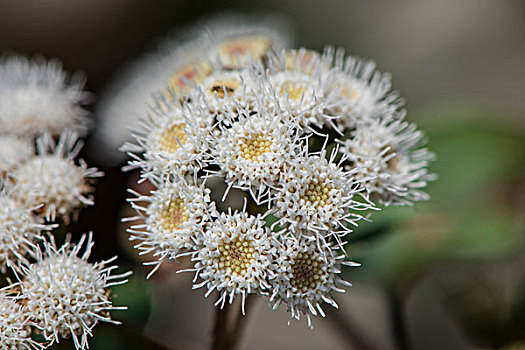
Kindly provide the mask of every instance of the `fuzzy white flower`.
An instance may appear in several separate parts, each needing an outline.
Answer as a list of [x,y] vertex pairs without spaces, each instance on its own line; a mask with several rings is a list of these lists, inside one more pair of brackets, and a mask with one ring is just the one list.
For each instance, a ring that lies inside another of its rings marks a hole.
[[3,175],[12,170],[17,166],[33,156],[34,152],[34,148],[32,145],[30,140],[13,135],[0,135],[0,156],[0,176]]
[[33,214],[33,211],[39,207],[38,205],[32,207],[15,200],[8,191],[4,190],[0,192],[0,271],[5,272],[5,267],[15,264],[20,260],[24,260],[27,255],[34,255],[37,248],[36,245],[42,238],[41,234],[43,230],[48,230],[54,226],[43,225],[43,219]]
[[247,294],[259,292],[267,287],[266,279],[268,275],[268,269],[272,261],[273,251],[270,232],[264,225],[264,220],[259,216],[252,216],[245,212],[223,213],[205,229],[201,244],[196,248],[196,252],[192,259],[195,263],[195,267],[189,271],[196,271],[196,278],[200,277],[203,281],[195,284],[193,288],[207,287],[206,297],[216,289],[220,296],[215,305],[223,306],[228,298],[230,304],[238,293],[242,296],[242,307],[244,312],[244,302]]
[[273,277],[269,281],[272,292],[269,300],[275,310],[282,303],[286,304],[288,310],[291,314],[291,319],[300,319],[301,313],[307,317],[308,326],[312,328],[311,316],[321,315],[326,316],[321,307],[322,301],[338,308],[332,296],[332,292],[345,292],[338,286],[352,286],[349,282],[344,281],[340,275],[341,264],[352,266],[359,265],[351,262],[342,262],[344,255],[337,255],[336,251],[329,247],[323,247],[321,252],[315,240],[307,240],[303,234],[301,239],[288,238],[283,243],[283,247],[278,250],[278,257],[275,263]]
[[11,350],[11,349],[20,350],[42,349],[44,347],[31,339],[31,332],[29,315],[23,306],[23,301],[18,299],[17,296],[12,294],[12,290],[13,286],[9,286],[8,288],[0,289],[0,349]]
[[341,142],[342,146],[340,151],[347,157],[351,165],[348,167],[354,169],[356,179],[360,180],[363,188],[370,194],[370,199],[384,205],[408,205],[415,201],[427,200],[429,196],[421,190],[430,181],[436,176],[428,173],[427,167],[430,161],[434,158],[434,154],[421,147],[425,143],[424,134],[413,125],[403,120],[404,113],[400,113],[396,118],[390,119],[378,120],[368,125],[361,125],[352,133],[352,137]]
[[[360,195],[358,184],[354,179],[351,172],[347,172],[334,161],[337,152],[332,152],[329,160],[325,159],[326,154],[324,150],[317,154],[308,155],[305,148],[300,156],[295,157],[293,163],[282,170],[280,180],[272,195],[274,201],[273,214],[279,218],[278,224],[292,233],[299,233],[303,232],[316,233],[321,237],[328,234],[337,238],[351,231],[350,226],[357,226],[357,221],[363,217],[358,212],[372,208]],[[357,201],[354,197],[358,196],[363,200]]]
[[331,75],[331,85],[328,89],[330,93],[338,95],[341,101],[329,108],[333,114],[338,115],[337,123],[341,129],[352,128],[361,123],[366,123],[375,119],[389,117],[403,105],[404,101],[396,91],[391,91],[392,82],[389,73],[381,73],[377,71],[375,62],[351,56],[345,57],[344,50],[327,47],[321,60],[326,63],[331,62],[334,66]]
[[28,205],[43,205],[38,211],[49,221],[54,221],[57,215],[68,222],[71,213],[75,217],[79,209],[85,205],[94,205],[90,194],[93,189],[91,185],[92,178],[103,176],[94,168],[88,168],[84,161],[79,161],[79,165],[76,165],[74,160],[83,144],[72,134],[62,134],[56,144],[48,134],[37,140],[37,155],[14,170],[10,175],[18,189],[12,193],[20,200]]
[[46,61],[43,57],[37,57],[31,60],[22,57],[14,56],[0,60],[0,132],[21,135],[28,135],[35,136],[42,133],[47,132],[55,136],[67,131],[74,131],[78,133],[83,133],[87,131],[88,121],[86,117],[88,113],[79,106],[86,102],[89,95],[83,90],[84,84],[84,78],[77,74],[70,78],[66,74],[57,60]]
[[245,68],[252,62],[260,60],[266,60],[272,49],[278,51],[289,46],[291,42],[291,35],[286,23],[281,19],[274,16],[260,16],[248,18],[244,16],[229,15],[216,19],[204,24],[207,28],[209,44],[211,48],[208,55],[211,63],[215,66],[225,69],[232,70]]
[[180,254],[191,250],[201,236],[204,225],[210,221],[210,216],[214,215],[215,208],[209,197],[210,190],[204,187],[190,184],[180,178],[177,182],[162,182],[159,188],[154,191],[149,195],[142,195],[134,193],[136,197],[129,200],[140,216],[124,219],[128,221],[143,219],[143,224],[134,225],[128,230],[132,235],[130,240],[139,241],[134,247],[140,250],[140,254],[151,254],[158,260],[147,264],[156,265],[147,277],[150,277],[160,266],[161,262],[167,259],[176,259]]
[[189,98],[200,104],[203,108],[208,110],[211,115],[217,115],[220,119],[220,115],[239,108],[247,107],[253,104],[255,99],[253,92],[253,83],[250,75],[243,71],[217,71],[206,77],[196,88],[193,94],[189,93]]
[[206,162],[203,154],[208,151],[208,143],[214,119],[203,110],[194,105],[182,107],[177,101],[159,98],[151,108],[151,113],[148,118],[143,120],[140,127],[133,133],[137,143],[126,143],[120,149],[127,152],[133,158],[124,169],[142,168],[144,177],[154,182],[156,178],[163,178],[172,172],[181,175],[191,174],[192,170],[202,168]]
[[[23,277],[21,281],[22,298],[26,301],[26,308],[37,328],[42,332],[45,339],[51,343],[59,342],[60,338],[67,338],[72,337],[76,349],[88,349],[88,337],[92,335],[92,329],[99,321],[117,324],[120,322],[111,319],[109,312],[126,308],[114,306],[109,298],[109,287],[127,282],[124,278],[132,272],[119,275],[110,275],[117,266],[108,266],[117,257],[91,265],[87,260],[93,245],[90,235],[83,235],[77,246],[67,243],[57,250],[53,241],[45,243],[45,250],[38,251],[37,260],[34,264],[25,264],[21,266]],[[84,253],[80,252],[85,244]]]
[[219,174],[224,175],[227,186],[250,191],[252,197],[257,203],[261,203],[261,199],[271,187],[275,187],[281,171],[287,161],[297,153],[296,149],[298,144],[298,128],[283,117],[280,112],[258,108],[258,112],[254,114],[250,110],[242,109],[236,111],[234,120],[230,123],[231,127],[223,128],[220,132],[215,146],[212,152],[213,158],[212,162],[220,166]]

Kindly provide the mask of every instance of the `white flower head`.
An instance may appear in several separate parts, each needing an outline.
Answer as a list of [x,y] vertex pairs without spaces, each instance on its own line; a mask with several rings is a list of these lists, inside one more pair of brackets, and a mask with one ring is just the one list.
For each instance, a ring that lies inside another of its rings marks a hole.
[[421,147],[425,142],[423,133],[417,129],[415,125],[403,120],[404,114],[402,113],[391,119],[378,120],[367,125],[361,125],[353,132],[351,138],[341,141],[341,151],[350,163],[356,178],[361,182],[362,186],[369,194],[372,201],[385,205],[408,205],[415,201],[427,200],[429,196],[421,190],[427,183],[435,178],[434,174],[429,174],[427,168],[430,161],[434,158],[434,154]]
[[4,175],[34,155],[34,149],[31,140],[13,135],[0,135],[0,156],[0,176]]
[[224,175],[227,186],[250,191],[253,199],[260,204],[262,199],[267,193],[269,189],[276,186],[282,169],[287,161],[296,154],[299,142],[298,127],[285,118],[281,112],[273,110],[266,110],[259,104],[258,112],[254,112],[248,109],[240,109],[235,111],[229,123],[230,127],[224,127],[220,132],[213,153],[212,162],[220,166],[219,174]]
[[133,133],[137,144],[127,143],[122,146],[120,150],[128,152],[132,159],[124,169],[142,168],[143,176],[153,181],[157,178],[170,177],[172,173],[184,176],[190,175],[195,171],[205,166],[206,162],[205,154],[209,147],[209,140],[214,118],[198,106],[192,105],[181,106],[177,101],[165,99],[159,96],[156,100],[156,104],[151,106],[151,114],[142,121],[140,128]]
[[248,107],[254,103],[255,97],[253,93],[253,83],[250,75],[244,71],[218,71],[211,74],[202,80],[202,82],[195,87],[195,91],[189,95],[189,98],[199,104],[212,115],[220,118],[223,113],[239,108]]
[[140,250],[140,254],[152,254],[157,260],[148,264],[155,266],[148,276],[152,275],[160,266],[163,261],[169,259],[176,259],[179,255],[190,251],[202,235],[203,226],[210,221],[210,217],[215,215],[215,207],[209,196],[210,190],[201,185],[197,186],[180,179],[175,182],[165,181],[161,183],[160,187],[153,191],[148,195],[142,195],[134,193],[136,197],[129,200],[133,208],[138,212],[139,216],[125,219],[127,221],[143,219],[143,223],[134,225],[128,230],[132,235],[130,240],[139,241],[134,247]]
[[363,217],[358,212],[372,208],[365,200],[357,201],[357,197],[361,198],[357,183],[350,172],[345,171],[340,164],[334,162],[336,151],[332,152],[328,161],[326,157],[326,150],[313,154],[308,154],[305,147],[301,154],[293,159],[295,160],[281,172],[281,179],[273,194],[274,207],[272,209],[273,214],[279,218],[278,225],[285,228],[290,232],[315,234],[319,239],[328,234],[333,235],[336,239],[352,231],[350,226],[357,226],[357,221]]
[[281,19],[274,16],[270,17],[249,17],[232,15],[212,20],[204,24],[207,28],[210,49],[209,54],[210,63],[223,69],[233,70],[245,68],[252,62],[262,60],[266,60],[272,49],[279,50],[289,46],[291,41],[291,35],[286,23]]
[[[51,343],[59,342],[60,338],[72,338],[77,349],[88,349],[88,337],[92,336],[92,329],[99,322],[120,323],[111,319],[109,312],[126,308],[114,306],[109,298],[110,292],[109,287],[127,282],[124,278],[129,276],[130,272],[119,275],[110,275],[117,266],[108,266],[116,257],[109,260],[92,264],[87,261],[93,245],[90,235],[83,235],[77,246],[68,242],[57,250],[54,241],[46,242],[44,250],[39,250],[36,263],[21,265],[23,275],[21,281],[21,298],[25,300],[27,312],[31,315],[31,319],[35,326],[42,332],[45,339]],[[80,252],[85,244],[84,253]]]
[[375,62],[351,56],[345,57],[344,50],[327,47],[324,52],[322,59],[325,63],[331,62],[334,66],[331,75],[331,84],[329,88],[331,94],[336,94],[341,102],[332,106],[331,112],[338,116],[337,123],[341,129],[352,128],[361,123],[366,123],[375,119],[389,117],[399,109],[404,103],[397,92],[391,90],[392,84],[390,74],[377,72]]
[[88,125],[87,112],[80,106],[86,102],[89,95],[84,90],[84,78],[77,74],[70,78],[63,70],[59,61],[55,60],[46,61],[43,57],[36,57],[31,60],[21,57],[13,56],[0,60],[0,132],[5,133],[36,136],[42,133],[46,132],[56,136],[66,131],[73,131],[79,133],[86,133]]
[[[301,239],[288,238],[284,240],[282,247],[278,249],[278,257],[274,265],[274,276],[269,280],[271,291],[270,303],[275,310],[282,303],[286,304],[291,316],[290,321],[294,318],[299,320],[302,313],[307,317],[308,326],[312,328],[311,316],[326,316],[320,304],[324,302],[332,306],[338,308],[332,296],[332,292],[346,292],[339,286],[352,286],[342,279],[340,268],[345,255],[339,255],[329,246],[323,247],[321,252],[317,243],[313,240],[306,239],[307,235],[303,235]],[[358,265],[350,262],[343,263],[352,266]]]
[[208,290],[206,296],[216,289],[220,296],[215,305],[223,306],[228,298],[230,304],[238,293],[242,296],[242,306],[244,311],[244,302],[247,294],[260,292],[267,287],[266,279],[268,275],[268,269],[272,261],[273,248],[269,229],[265,227],[265,221],[259,216],[251,216],[245,212],[221,213],[216,220],[210,223],[204,232],[200,246],[196,248],[196,252],[192,259],[195,263],[195,267],[190,271],[196,271],[196,278],[200,277],[203,281],[195,284],[194,288],[206,286]]
[[81,160],[76,165],[74,159],[83,145],[74,134],[67,133],[61,135],[57,143],[53,141],[49,134],[44,135],[37,140],[37,155],[16,168],[10,175],[18,190],[12,193],[22,202],[30,206],[43,205],[37,210],[49,221],[54,221],[57,216],[67,221],[72,213],[75,219],[81,206],[94,205],[91,194],[93,190],[91,183],[94,178],[104,175],[95,168],[90,168]]
[[5,271],[6,266],[12,266],[17,264],[20,260],[24,260],[26,256],[35,254],[37,248],[36,244],[42,239],[42,231],[51,229],[53,225],[44,225],[42,218],[32,212],[40,206],[36,205],[32,207],[15,199],[12,195],[11,191],[3,190],[0,193],[0,271]]
[[43,346],[32,340],[31,335],[30,318],[23,305],[22,301],[18,299],[18,296],[13,294],[13,285],[0,290],[0,337],[1,341],[0,348],[5,349],[30,350],[43,348]]

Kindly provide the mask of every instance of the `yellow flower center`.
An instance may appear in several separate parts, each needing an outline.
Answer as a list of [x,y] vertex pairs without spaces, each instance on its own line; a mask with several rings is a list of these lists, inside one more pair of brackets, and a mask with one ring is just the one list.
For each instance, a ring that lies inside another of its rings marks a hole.
[[235,239],[227,243],[223,242],[219,247],[219,253],[218,264],[220,272],[226,272],[229,268],[234,275],[244,275],[255,259],[253,257],[255,250],[250,241]]
[[168,86],[174,89],[178,92],[184,93],[188,91],[191,83],[198,83],[202,82],[202,79],[212,73],[210,65],[206,62],[198,62],[184,66],[180,69],[173,73],[169,79]]
[[314,290],[320,282],[323,273],[321,267],[321,262],[319,258],[314,257],[313,252],[307,253],[298,253],[294,259],[291,268],[292,278],[291,276],[290,282],[291,286],[304,293],[310,290]]
[[181,198],[177,198],[170,201],[163,206],[162,210],[161,219],[160,219],[163,229],[170,231],[174,231],[180,229],[181,225],[188,221],[189,217],[187,208],[184,202]]
[[301,100],[306,91],[306,87],[304,84],[290,81],[287,81],[282,85],[280,90],[281,96],[285,97],[287,93],[289,100],[299,101]]
[[239,68],[245,64],[247,58],[252,58],[256,60],[262,58],[268,51],[271,47],[272,43],[271,39],[263,35],[251,35],[249,36],[239,37],[231,39],[219,45],[217,49],[219,53],[222,63],[228,68]]
[[177,124],[171,126],[165,130],[163,132],[161,136],[159,147],[162,151],[170,153],[175,153],[181,146],[185,144],[187,139],[187,135],[184,129],[186,124]]
[[272,142],[266,138],[262,133],[258,133],[251,136],[251,138],[242,138],[240,148],[241,152],[241,156],[246,159],[256,162],[258,161],[258,157],[263,154],[271,151],[271,146]]
[[333,185],[324,183],[325,182],[310,181],[303,197],[304,200],[308,202],[310,206],[314,206],[318,208],[323,207],[328,203],[330,196],[330,192],[332,188],[333,190]]
[[224,80],[219,80],[215,81],[215,82],[210,89],[210,93],[214,95],[216,94],[218,98],[223,98],[227,95],[231,95],[241,86],[241,82],[239,80],[235,79],[222,79]]

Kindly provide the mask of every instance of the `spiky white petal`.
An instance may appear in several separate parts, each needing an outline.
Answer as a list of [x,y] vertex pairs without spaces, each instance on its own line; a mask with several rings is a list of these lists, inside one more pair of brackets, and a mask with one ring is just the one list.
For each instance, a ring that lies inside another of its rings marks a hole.
[[286,305],[292,319],[300,319],[301,314],[307,317],[308,326],[312,328],[311,316],[325,315],[320,305],[324,302],[334,307],[338,307],[332,296],[332,292],[345,292],[339,287],[349,283],[342,280],[340,266],[344,256],[338,254],[329,246],[322,247],[322,252],[315,240],[307,239],[308,235],[302,235],[301,239],[288,238],[284,240],[283,245],[278,251],[278,256],[275,263],[273,277],[268,281],[272,292],[269,301],[275,310],[282,302]]
[[345,57],[344,50],[327,47],[324,52],[322,60],[333,64],[330,87],[328,89],[331,93],[339,96],[342,102],[333,106],[331,112],[339,116],[336,121],[341,129],[352,128],[361,123],[365,123],[380,118],[388,118],[398,110],[404,103],[397,92],[391,90],[392,84],[390,74],[378,72],[374,61],[361,59],[353,56]]
[[235,119],[228,123],[230,127],[222,127],[213,151],[212,163],[219,165],[220,169],[219,173],[224,176],[227,185],[244,190],[249,190],[254,200],[259,203],[269,189],[276,186],[282,169],[288,161],[296,155],[298,146],[298,128],[281,115],[279,111],[257,108],[258,112],[254,114],[248,109],[237,110],[234,115]]
[[341,236],[351,231],[351,226],[357,226],[357,221],[363,217],[358,212],[372,208],[360,195],[358,185],[351,172],[347,172],[338,164],[334,162],[335,151],[327,161],[325,150],[318,154],[308,154],[304,151],[288,166],[283,168],[279,182],[272,195],[275,204],[272,209],[275,216],[279,218],[279,226],[286,228],[291,232],[307,232],[325,235],[327,232],[335,236]]
[[166,181],[161,183],[160,187],[153,191],[148,195],[140,195],[136,193],[136,197],[129,200],[140,216],[130,219],[144,220],[141,224],[134,225],[127,231],[132,234],[130,240],[139,241],[134,247],[140,250],[140,254],[151,254],[157,260],[151,263],[156,267],[150,274],[156,271],[161,262],[168,259],[176,259],[178,255],[192,249],[201,236],[204,225],[210,221],[210,217],[215,215],[215,208],[209,197],[210,191],[202,185],[198,186],[180,179],[175,182]]
[[74,160],[82,145],[73,134],[62,134],[56,145],[48,133],[37,140],[37,156],[30,159],[13,171],[10,175],[17,188],[13,193],[20,201],[30,206],[43,205],[38,211],[49,221],[54,221],[57,216],[68,221],[71,214],[75,215],[82,206],[93,205],[91,179],[103,175],[97,169],[89,167],[81,160],[77,166]]
[[82,133],[86,132],[88,124],[87,112],[80,106],[86,102],[89,95],[84,90],[84,78],[78,74],[70,77],[63,71],[61,63],[57,60],[46,60],[41,57],[36,57],[30,60],[22,57],[13,56],[0,60],[0,132],[21,135],[29,135],[34,136],[47,132],[55,136],[67,131]]
[[35,342],[31,337],[30,316],[23,304],[23,300],[19,299],[17,294],[13,294],[13,285],[6,288],[0,289],[0,349],[11,350],[25,350],[42,349],[43,346]]
[[53,241],[45,243],[45,250],[39,250],[35,263],[22,265],[21,296],[26,302],[26,308],[37,328],[42,332],[45,339],[51,343],[59,342],[60,338],[67,338],[72,337],[76,349],[88,349],[88,337],[92,336],[93,327],[100,321],[119,324],[110,318],[109,311],[122,308],[113,305],[109,297],[110,291],[108,287],[126,282],[123,278],[130,274],[110,275],[117,266],[109,266],[113,259],[92,264],[87,261],[93,245],[90,234],[83,236],[77,245],[67,243],[58,249]]
[[341,142],[341,151],[348,159],[355,172],[355,177],[360,180],[364,189],[369,193],[372,200],[384,205],[408,205],[415,201],[427,200],[429,196],[421,190],[430,181],[434,179],[435,175],[428,173],[427,166],[435,155],[422,147],[425,142],[423,133],[417,129],[415,125],[403,120],[404,114],[400,114],[397,118],[391,119],[378,120],[367,125],[361,125],[352,133],[352,137]]
[[151,108],[151,114],[143,120],[140,127],[133,135],[137,143],[127,143],[120,149],[129,153],[132,158],[125,170],[139,168],[143,170],[143,176],[154,182],[156,178],[170,177],[172,172],[183,177],[205,166],[206,162],[205,155],[209,147],[209,136],[212,130],[213,118],[202,109],[193,105],[183,107],[176,101],[159,97]]
[[0,192],[0,270],[5,272],[5,267],[16,265],[20,260],[24,260],[27,255],[34,255],[37,248],[36,244],[42,239],[42,230],[48,230],[53,227],[48,225],[43,225],[43,219],[32,213],[38,206],[28,206],[27,203],[22,203],[14,198],[10,192],[5,190]]
[[223,213],[207,227],[202,236],[201,244],[196,247],[196,253],[192,259],[195,263],[196,276],[203,280],[195,284],[194,289],[204,286],[208,289],[207,296],[216,289],[220,296],[216,303],[222,308],[228,298],[230,304],[236,295],[242,295],[243,305],[247,294],[259,292],[267,287],[266,279],[269,275],[268,269],[272,261],[272,255],[274,251],[271,240],[270,231],[266,228],[264,220],[259,216],[252,216],[244,212],[235,212],[234,214],[228,213]]

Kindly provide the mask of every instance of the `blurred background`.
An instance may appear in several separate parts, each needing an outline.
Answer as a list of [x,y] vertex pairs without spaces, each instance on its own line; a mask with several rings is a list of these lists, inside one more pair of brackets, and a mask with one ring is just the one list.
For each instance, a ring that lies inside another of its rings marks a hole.
[[[380,70],[392,73],[394,86],[407,99],[408,118],[425,131],[438,160],[431,166],[440,178],[428,188],[433,200],[408,208],[390,208],[375,217],[374,223],[364,223],[351,236],[350,257],[364,266],[343,272],[354,285],[346,294],[337,296],[341,309],[329,311],[326,319],[314,319],[314,332],[307,329],[305,321],[286,326],[288,315],[283,308],[273,313],[261,299],[252,311],[240,348],[249,349],[525,349],[525,2],[521,0],[466,0],[374,1],[342,0],[307,1],[267,0],[263,3],[237,0],[216,1],[164,0],[56,0],[22,1],[0,0],[0,52],[60,58],[68,72],[83,71],[95,98],[92,110],[120,70],[149,49],[170,30],[186,27],[201,18],[221,11],[272,12],[287,17],[294,29],[296,45],[319,49],[328,44],[343,46],[348,53],[374,59]],[[128,186],[135,180],[120,172],[121,164],[102,163],[100,155],[87,151],[82,155],[89,164],[101,168],[107,174],[97,185],[96,206],[83,210],[78,224],[71,228],[75,234],[91,230],[95,231],[95,260],[119,254],[122,267],[136,271],[130,283],[115,290],[115,304],[129,305],[129,311],[114,313],[124,326],[97,326],[91,349],[207,349],[213,316],[212,299],[204,299],[202,290],[191,291],[191,275],[174,275],[177,265],[166,266],[150,280],[145,280],[146,271],[135,258],[119,223]],[[88,138],[86,149],[94,150],[93,140]],[[56,348],[69,349],[67,341]]]

